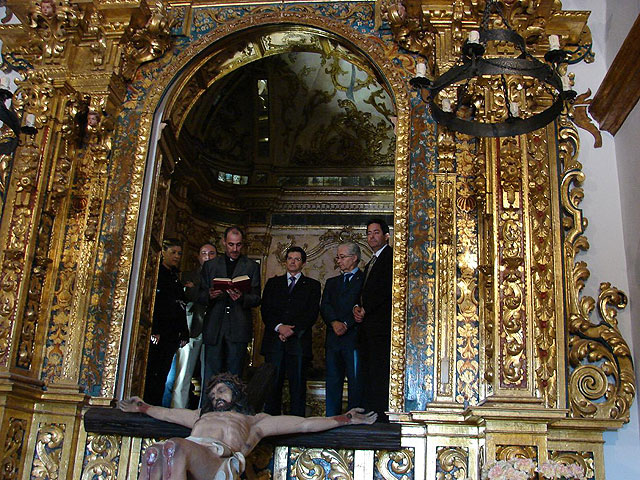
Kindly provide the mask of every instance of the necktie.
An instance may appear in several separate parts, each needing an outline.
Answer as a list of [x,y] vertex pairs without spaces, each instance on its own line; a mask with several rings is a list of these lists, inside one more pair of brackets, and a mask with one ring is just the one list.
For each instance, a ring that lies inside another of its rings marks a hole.
[[290,283],[288,289],[288,290],[289,295],[292,291],[295,285],[296,281],[296,277],[290,277]]
[[350,281],[354,274],[352,273],[345,273],[343,277],[344,285],[347,285]]
[[377,259],[377,255],[373,255],[366,267],[366,271],[365,278],[363,284],[364,285],[367,281],[373,267]]

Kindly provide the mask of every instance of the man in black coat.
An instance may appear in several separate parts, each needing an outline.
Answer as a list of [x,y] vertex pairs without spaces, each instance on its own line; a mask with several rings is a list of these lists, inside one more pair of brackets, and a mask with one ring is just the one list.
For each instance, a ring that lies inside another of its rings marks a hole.
[[326,361],[326,416],[334,416],[342,413],[342,398],[345,375],[348,382],[348,405],[347,410],[360,406],[362,401],[362,388],[359,369],[359,353],[356,347],[357,337],[357,325],[352,312],[353,308],[359,301],[364,275],[358,267],[361,254],[359,246],[354,243],[345,243],[338,246],[336,261],[342,273],[337,276],[327,279],[323,293],[320,310],[326,326],[325,357]]
[[[203,339],[205,355],[204,380],[222,372],[228,372],[241,376],[244,367],[248,344],[253,337],[253,325],[251,308],[260,305],[260,269],[258,264],[241,253],[244,242],[244,234],[238,226],[226,228],[223,238],[224,254],[206,262],[202,267],[200,289],[198,301],[208,306],[203,329]],[[237,288],[219,289],[212,287],[212,279],[217,278],[235,278],[246,274],[250,279],[250,290],[245,292]]]
[[367,241],[374,254],[365,268],[365,278],[361,295],[361,303],[353,309],[354,319],[359,324],[358,343],[361,354],[361,363],[364,387],[363,408],[377,412],[379,421],[387,421],[389,385],[392,296],[392,248],[388,245],[389,235],[389,227],[383,219],[372,219],[367,224]]
[[186,314],[186,299],[183,287],[178,276],[178,269],[182,255],[182,247],[176,239],[165,239],[163,243],[157,282],[153,316],[151,342],[149,349],[145,382],[144,400],[153,405],[161,405],[166,382],[173,358],[178,347],[185,345],[189,338]]
[[290,394],[290,415],[305,416],[306,398],[306,370],[312,355],[312,328],[318,317],[320,297],[320,284],[317,280],[304,276],[301,272],[306,260],[306,253],[302,248],[294,246],[289,248],[286,253],[286,274],[274,277],[268,280],[263,291],[261,308],[262,320],[265,326],[261,352],[265,357],[266,361],[276,367],[274,385],[266,401],[265,412],[271,415],[281,415],[282,391],[285,375],[288,379]]

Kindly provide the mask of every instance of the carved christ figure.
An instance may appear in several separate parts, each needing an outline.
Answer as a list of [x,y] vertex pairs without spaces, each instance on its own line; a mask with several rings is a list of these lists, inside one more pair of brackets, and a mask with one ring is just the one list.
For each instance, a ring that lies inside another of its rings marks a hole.
[[172,438],[160,444],[154,444],[146,449],[139,480],[164,479],[181,480],[191,478],[198,480],[226,480],[237,479],[244,472],[245,458],[263,438],[276,435],[323,431],[345,425],[370,424],[375,422],[377,416],[374,412],[363,413],[363,409],[356,408],[343,415],[328,417],[271,416],[264,413],[252,415],[248,406],[244,385],[236,376],[226,373],[214,377],[208,382],[206,393],[212,404],[196,410],[163,408],[147,404],[137,397],[121,401],[118,405],[122,411],[144,413],[154,418],[182,425],[192,429],[188,438]]

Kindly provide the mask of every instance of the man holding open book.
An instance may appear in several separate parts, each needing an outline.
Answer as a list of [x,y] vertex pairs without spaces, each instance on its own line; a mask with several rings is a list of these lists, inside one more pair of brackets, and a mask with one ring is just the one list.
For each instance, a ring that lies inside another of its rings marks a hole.
[[222,372],[230,372],[241,377],[245,361],[247,346],[252,338],[252,323],[251,308],[260,305],[260,270],[258,264],[241,253],[244,241],[244,234],[238,226],[226,228],[223,238],[224,254],[204,263],[202,270],[199,299],[199,303],[208,304],[203,330],[203,338],[205,353],[204,379]]

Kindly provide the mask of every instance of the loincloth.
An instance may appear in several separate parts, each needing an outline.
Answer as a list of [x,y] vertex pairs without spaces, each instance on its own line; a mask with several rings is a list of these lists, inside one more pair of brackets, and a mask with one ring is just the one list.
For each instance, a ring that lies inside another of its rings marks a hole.
[[185,439],[193,442],[208,448],[211,452],[223,461],[216,473],[211,476],[212,480],[238,480],[245,469],[245,458],[243,454],[239,452],[233,452],[229,446],[215,439],[207,437],[196,437],[190,436]]

